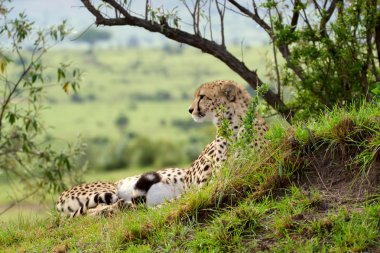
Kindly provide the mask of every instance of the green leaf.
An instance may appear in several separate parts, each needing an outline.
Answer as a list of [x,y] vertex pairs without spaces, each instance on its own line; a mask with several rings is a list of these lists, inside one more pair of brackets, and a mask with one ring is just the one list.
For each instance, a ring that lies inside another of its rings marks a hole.
[[36,120],[33,120],[32,125],[35,131],[38,131],[38,124]]
[[35,83],[37,79],[37,77],[38,77],[36,73],[32,72],[29,74],[31,75],[32,83]]
[[29,119],[28,119],[25,124],[25,128],[28,132],[31,122]]
[[370,91],[375,95],[380,95],[380,82],[376,82],[374,86],[376,87]]
[[64,70],[62,68],[58,68],[57,71],[57,78],[58,82],[62,79],[60,78],[65,78],[66,76]]
[[13,125],[16,121],[18,117],[17,116],[17,115],[11,112],[8,112],[7,117],[10,124]]
[[4,74],[5,71],[7,66],[7,61],[5,59],[1,58],[0,61],[0,74]]

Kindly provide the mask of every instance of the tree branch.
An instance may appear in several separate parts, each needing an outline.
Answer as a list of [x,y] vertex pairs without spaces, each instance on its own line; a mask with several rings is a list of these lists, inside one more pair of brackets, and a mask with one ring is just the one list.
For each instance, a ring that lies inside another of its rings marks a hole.
[[32,63],[30,63],[28,67],[23,72],[20,76],[18,80],[10,91],[8,95],[5,100],[1,106],[0,117],[0,137],[2,136],[1,131],[2,133],[2,127],[3,119],[5,115],[4,114],[11,100],[11,99],[17,90],[18,87],[23,79],[29,72],[32,66]]
[[[241,5],[234,0],[227,0],[242,12],[251,18],[260,26],[265,30],[272,40],[272,41],[276,41],[276,39],[274,33],[271,28],[264,20],[259,17],[257,7],[255,2],[253,0],[255,14],[254,12],[253,14],[252,12]],[[304,81],[304,76],[302,68],[293,64],[290,59],[291,55],[291,53],[289,49],[289,45],[285,44],[282,44],[277,46],[279,50],[279,51],[286,61],[288,65],[294,72],[300,80]],[[294,16],[293,14],[294,21],[292,22],[298,22],[299,13],[299,9]],[[300,4],[301,2],[298,0],[295,1]],[[296,29],[294,28],[293,32]]]
[[148,20],[148,12],[150,7],[149,4],[149,0],[146,0],[145,9],[145,20]]
[[314,4],[315,8],[318,12],[321,17],[323,16],[323,14],[321,8],[316,0],[312,0]]
[[39,189],[37,189],[39,188],[35,189],[30,193],[25,195],[21,198],[14,201],[7,207],[3,210],[0,212],[0,216],[2,215],[15,206],[25,200],[37,193]]
[[320,32],[321,35],[325,37],[327,36],[326,27],[327,24],[335,10],[337,3],[340,2],[342,3],[343,0],[332,0],[332,1],[329,7],[325,12],[325,15],[322,15],[322,17],[319,28]]
[[[281,99],[281,84],[279,68],[278,63],[276,50],[275,43],[276,43],[273,39],[272,44],[273,54],[275,65],[276,76],[277,82],[277,94],[280,99]],[[270,25],[273,33],[273,20],[271,12],[271,10],[269,10]]]
[[300,0],[295,0],[294,5],[293,13],[291,21],[291,31],[294,32],[297,26],[299,18],[299,5],[301,4]]
[[[109,18],[111,19],[104,18],[100,12],[96,10],[89,0],[81,0],[84,5],[96,18],[95,24],[99,25],[112,26],[119,26],[126,25],[140,27],[145,29],[151,32],[163,34],[166,37],[175,41],[189,45],[199,49],[203,52],[211,55],[217,58],[226,64],[230,68],[248,82],[248,83],[252,88],[256,89],[263,84],[262,80],[257,76],[256,72],[249,70],[245,64],[239,60],[222,46],[214,42],[196,35],[171,27],[168,25],[163,26],[154,21],[150,21],[132,16],[125,10],[121,10],[121,6],[113,0],[102,0],[108,3],[115,8],[118,8],[121,13],[126,17],[124,18]],[[280,112],[285,117],[292,116],[293,113],[286,107],[283,101],[279,99],[273,91],[269,90],[263,97],[268,104]]]
[[209,14],[209,28],[210,34],[210,38],[213,42],[212,24],[211,11],[212,1],[209,1],[208,16]]
[[223,7],[220,7],[219,4],[218,0],[215,1],[217,9],[217,10],[219,14],[220,20],[221,30],[221,34],[222,46],[225,47],[225,41],[224,24],[224,18],[226,6],[225,0],[224,1]]
[[269,36],[273,39],[274,34],[273,34],[269,25],[258,15],[257,10],[255,10],[255,13],[252,13],[251,11],[244,7],[234,0],[228,0],[229,2],[237,8],[243,13],[250,17],[261,27],[267,32]]
[[193,12],[195,16],[194,21],[194,27],[196,32],[194,33],[200,35],[200,28],[199,24],[200,20],[200,12],[199,7],[200,9],[199,4],[200,0],[195,0],[194,8],[194,12]]
[[375,41],[377,53],[377,58],[379,66],[380,66],[380,15],[378,15],[375,21],[376,22],[375,25]]

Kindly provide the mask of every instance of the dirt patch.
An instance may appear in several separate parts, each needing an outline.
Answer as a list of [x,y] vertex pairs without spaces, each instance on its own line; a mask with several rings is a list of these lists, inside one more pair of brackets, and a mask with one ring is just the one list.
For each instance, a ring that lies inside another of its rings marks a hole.
[[339,204],[360,202],[366,199],[369,195],[373,194],[379,189],[380,179],[380,158],[375,159],[370,168],[362,168],[355,162],[355,158],[362,151],[357,148],[351,148],[347,146],[343,146],[331,152],[331,147],[322,147],[317,151],[306,156],[309,165],[298,173],[297,178],[297,184],[304,190],[316,189],[321,193],[326,205],[330,203]]

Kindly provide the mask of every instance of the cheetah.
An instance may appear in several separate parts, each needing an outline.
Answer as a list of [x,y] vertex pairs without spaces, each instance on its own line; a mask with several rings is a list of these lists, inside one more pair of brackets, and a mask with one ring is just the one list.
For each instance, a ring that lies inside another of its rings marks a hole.
[[[217,134],[215,140],[208,144],[188,169],[170,168],[126,178],[114,183],[93,183],[80,185],[62,193],[57,202],[57,210],[72,217],[85,214],[94,214],[109,213],[122,208],[132,208],[141,202],[148,207],[153,207],[178,197],[192,187],[202,187],[221,166],[227,160],[227,140]],[[247,111],[251,98],[247,91],[234,81],[220,80],[203,84],[195,92],[194,99],[189,108],[189,112],[195,122],[211,121],[218,128],[223,120],[227,119],[234,138],[238,138],[242,130],[243,118]],[[264,134],[268,129],[264,120],[257,116],[253,126],[256,130],[257,135],[254,139],[254,145],[258,148],[267,143]],[[225,110],[220,110],[221,106]]]

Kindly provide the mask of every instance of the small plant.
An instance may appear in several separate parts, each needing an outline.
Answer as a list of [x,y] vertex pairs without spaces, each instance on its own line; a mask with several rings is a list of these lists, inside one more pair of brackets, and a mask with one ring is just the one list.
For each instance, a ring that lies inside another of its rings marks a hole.
[[257,117],[257,108],[261,100],[260,99],[263,95],[267,93],[269,86],[265,84],[262,84],[257,90],[257,91],[256,95],[252,98],[250,103],[248,107],[247,113],[243,119],[243,129],[240,135],[239,134],[238,147],[239,145],[243,147],[247,145],[251,145],[256,135],[257,135],[256,130],[253,126],[254,126],[255,120]]
[[217,114],[219,119],[223,119],[219,122],[219,124],[217,128],[217,136],[223,137],[224,138],[230,142],[233,141],[233,131],[230,127],[230,122],[227,117],[224,117],[227,111],[225,107],[223,105],[219,107],[216,113]]

